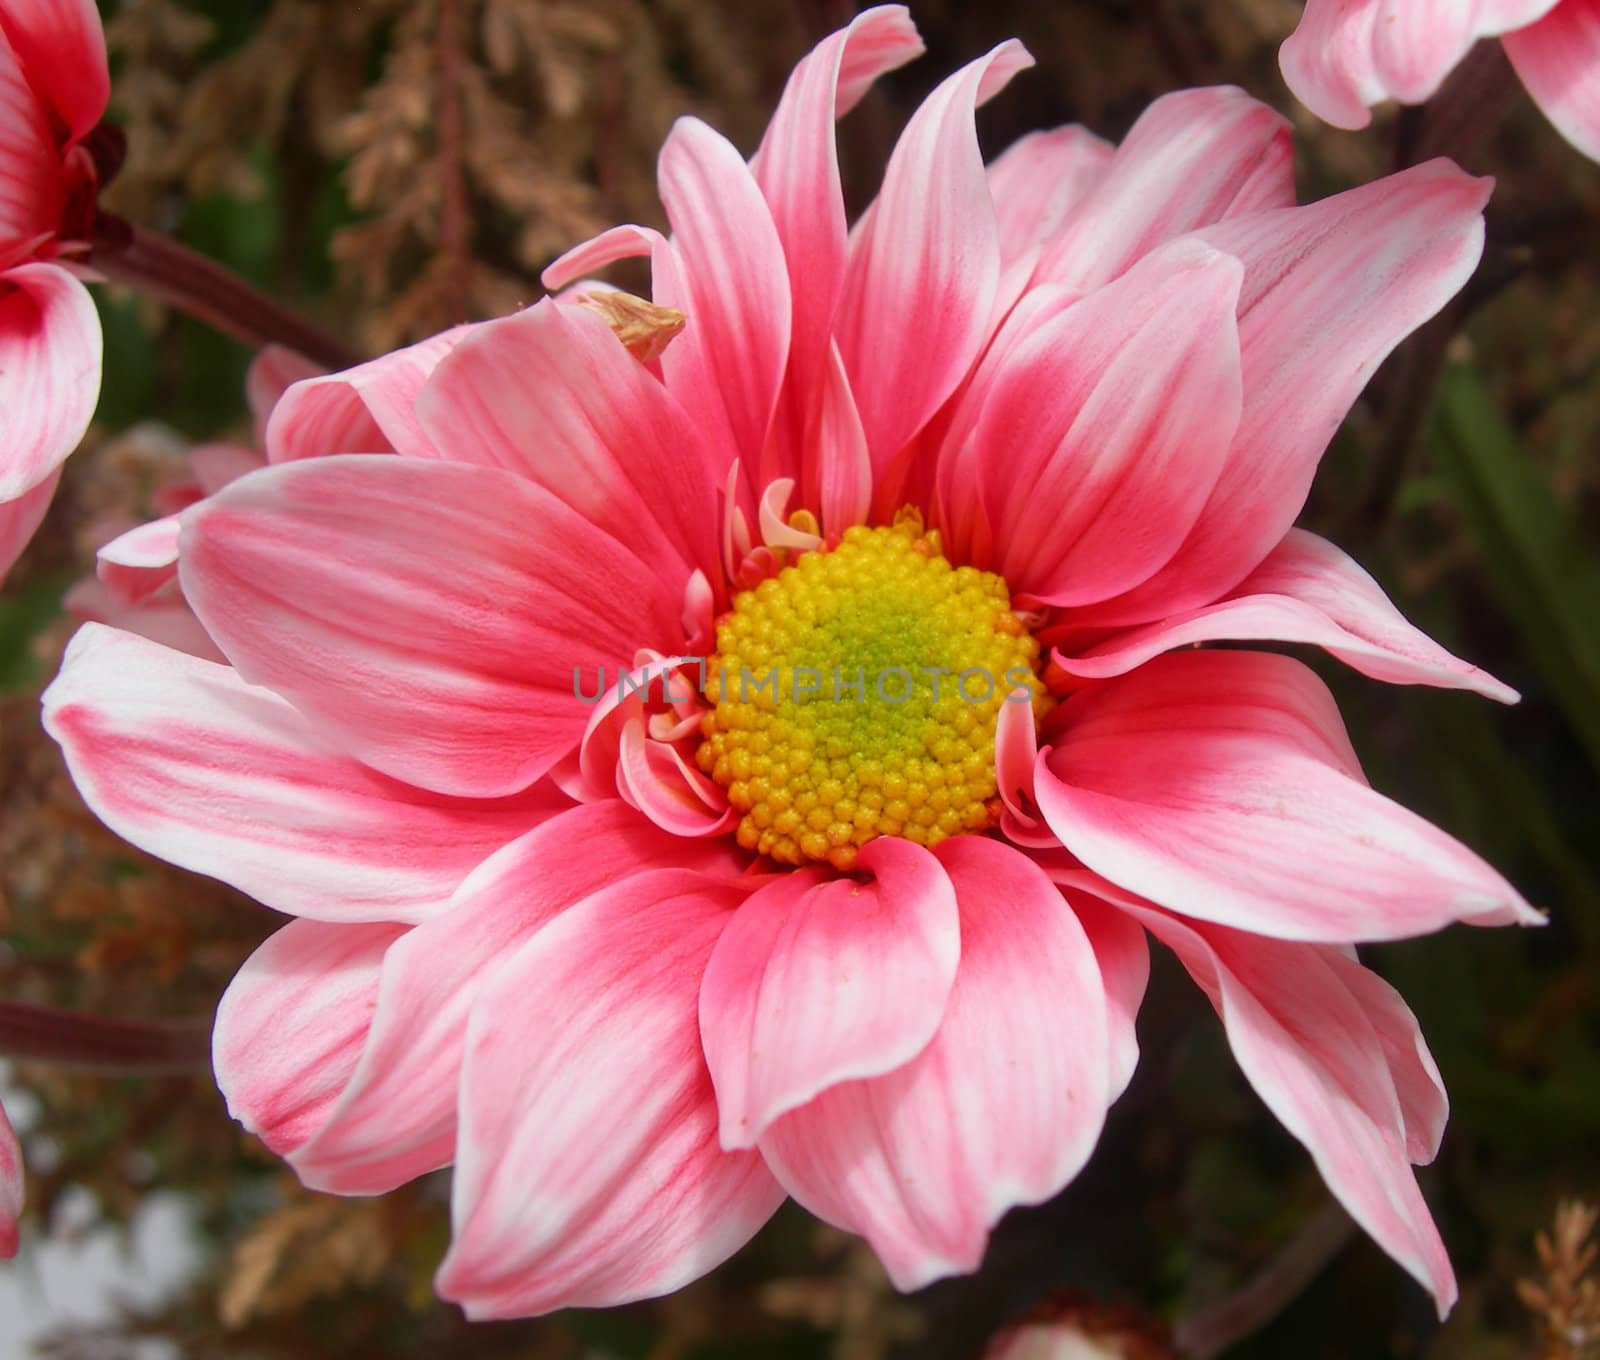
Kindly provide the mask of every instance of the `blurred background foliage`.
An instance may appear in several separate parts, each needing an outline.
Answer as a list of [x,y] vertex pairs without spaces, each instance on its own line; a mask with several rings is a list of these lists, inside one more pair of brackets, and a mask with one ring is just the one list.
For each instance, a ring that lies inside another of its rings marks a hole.
[[[1600,1352],[1549,1337],[1553,1298],[1582,1264],[1532,1245],[1561,1196],[1600,1196],[1600,567],[1594,528],[1600,493],[1600,169],[1568,150],[1510,85],[1500,117],[1490,52],[1472,89],[1446,92],[1428,114],[1385,112],[1361,135],[1321,128],[1291,102],[1275,70],[1275,47],[1299,16],[1296,0],[922,0],[912,6],[931,55],[883,84],[842,127],[846,183],[855,209],[869,196],[898,126],[938,77],[1009,35],[1024,39],[1040,63],[980,117],[991,155],[1026,130],[1075,120],[1117,138],[1151,97],[1177,85],[1238,82],[1294,118],[1302,199],[1337,191],[1438,149],[1497,179],[1485,264],[1461,301],[1384,366],[1334,444],[1303,521],[1351,550],[1420,626],[1523,691],[1509,711],[1459,693],[1385,687],[1309,657],[1334,686],[1373,783],[1471,843],[1551,913],[1545,931],[1456,931],[1367,953],[1418,1012],[1454,1101],[1450,1134],[1423,1182],[1462,1278],[1462,1303],[1441,1330],[1421,1292],[1365,1238],[1336,1231],[1329,1266],[1232,1356],[1577,1360]],[[993,1328],[1066,1290],[1161,1323],[1217,1300],[1275,1261],[1327,1204],[1313,1167],[1237,1076],[1213,1015],[1168,959],[1159,959],[1140,1028],[1145,1058],[1088,1171],[1056,1202],[1009,1217],[981,1274],[897,1299],[866,1249],[787,1208],[749,1251],[679,1296],[623,1310],[474,1328],[432,1297],[429,1279],[447,1240],[447,1181],[437,1176],[377,1202],[312,1196],[232,1123],[205,1069],[134,1078],[20,1064],[15,1082],[37,1099],[28,1137],[30,1218],[48,1225],[70,1187],[87,1187],[103,1220],[123,1224],[156,1189],[181,1191],[193,1207],[206,1267],[169,1305],[104,1328],[61,1332],[46,1349],[60,1359],[124,1355],[132,1338],[167,1338],[184,1357],[791,1357],[973,1357]],[[532,301],[540,267],[573,242],[620,220],[663,225],[653,186],[654,155],[673,117],[696,112],[751,152],[794,60],[854,11],[846,0],[103,0],[129,161],[105,205],[206,251],[371,351]],[[110,532],[143,515],[191,441],[247,438],[244,349],[137,297],[101,288],[107,372],[97,421],[40,536],[0,597],[0,995],[118,1015],[205,1022],[236,965],[276,921],[220,885],[175,871],[121,844],[84,812],[37,720],[37,696],[72,629],[59,600]]]

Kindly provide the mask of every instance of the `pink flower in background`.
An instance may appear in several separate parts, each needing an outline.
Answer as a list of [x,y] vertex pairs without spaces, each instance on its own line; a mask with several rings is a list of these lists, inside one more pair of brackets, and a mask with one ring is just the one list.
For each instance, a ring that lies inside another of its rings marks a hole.
[[[88,804],[127,840],[296,916],[248,961],[219,1007],[214,1061],[233,1112],[317,1189],[375,1194],[453,1162],[453,1242],[436,1283],[477,1318],[615,1303],[674,1290],[735,1252],[787,1196],[869,1241],[900,1288],[976,1267],[1002,1213],[1055,1195],[1085,1163],[1134,1062],[1149,933],[1175,952],[1218,1009],[1242,1069],[1360,1223],[1448,1309],[1455,1281],[1410,1166],[1435,1152],[1447,1110],[1438,1075],[1405,1004],[1348,949],[1351,942],[1540,918],[1466,847],[1367,787],[1328,690],[1297,660],[1194,643],[1264,639],[1319,645],[1374,678],[1515,695],[1415,632],[1349,557],[1292,525],[1328,440],[1378,362],[1455,293],[1478,261],[1487,186],[1441,161],[1299,208],[1284,121],[1235,89],[1187,90],[1154,103],[1118,148],[1073,127],[1029,137],[985,167],[973,113],[1030,60],[1009,42],[945,80],[910,121],[864,220],[847,228],[832,123],[921,44],[903,8],[868,11],[801,62],[753,161],[698,120],[680,120],[661,151],[660,185],[673,236],[622,226],[571,252],[545,276],[558,289],[625,255],[648,255],[661,322],[578,289],[415,354],[291,387],[269,421],[269,467],[235,479],[177,516],[177,582],[223,662],[93,624],[78,633],[45,714]],[[910,686],[892,702],[874,681],[899,668]],[[800,687],[834,669],[832,695]]]
[[62,462],[82,438],[99,396],[102,340],[97,315],[86,289],[62,264],[86,238],[99,174],[84,140],[103,116],[110,90],[103,33],[93,0],[0,0],[0,579],[26,546],[49,504]]
[[0,1260],[15,1255],[18,1244],[17,1220],[23,1206],[23,1191],[20,1149],[3,1109],[0,1109]]
[[1371,107],[1391,98],[1411,105],[1427,101],[1480,37],[1499,37],[1521,80],[1550,121],[1576,149],[1600,161],[1600,0],[1307,0],[1304,18],[1279,51],[1282,72],[1293,93],[1317,115],[1336,126],[1353,129],[1368,125]]

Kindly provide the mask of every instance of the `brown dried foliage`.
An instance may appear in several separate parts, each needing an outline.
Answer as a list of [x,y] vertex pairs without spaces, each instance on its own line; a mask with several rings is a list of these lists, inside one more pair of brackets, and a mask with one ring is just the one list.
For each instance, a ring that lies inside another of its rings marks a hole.
[[1523,1303],[1535,1314],[1540,1347],[1539,1360],[1596,1360],[1600,1355],[1600,1278],[1592,1274],[1600,1248],[1590,1237],[1600,1217],[1600,1208],[1576,1200],[1558,1203],[1550,1232],[1539,1231],[1534,1244],[1543,1274],[1542,1279],[1520,1279],[1516,1289]]

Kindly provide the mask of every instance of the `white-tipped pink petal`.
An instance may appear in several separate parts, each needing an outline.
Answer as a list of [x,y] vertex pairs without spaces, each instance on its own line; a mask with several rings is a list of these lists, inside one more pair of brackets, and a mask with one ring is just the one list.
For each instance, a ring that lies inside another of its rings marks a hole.
[[1036,848],[1054,847],[1059,843],[1039,816],[1034,790],[1038,751],[1037,729],[1031,701],[1021,703],[1008,697],[997,720],[995,742],[997,789],[1004,807],[1000,830],[1014,844]]
[[872,464],[866,437],[837,345],[830,347],[812,420],[804,441],[805,456],[801,462],[802,504],[815,505],[824,533],[839,534],[851,526],[864,522],[870,509],[872,493]]
[[733,831],[739,813],[729,804],[723,789],[690,763],[672,743],[651,737],[642,718],[627,722],[620,731],[617,767],[617,789],[630,805],[642,811],[654,824],[685,839],[704,839]]
[[71,142],[79,140],[98,123],[106,110],[110,87],[105,41],[98,10],[92,0],[8,0],[0,9],[0,27],[28,75],[31,84],[47,102]]
[[661,358],[667,385],[685,405],[698,427],[726,431],[729,445],[754,469],[767,442],[789,353],[792,305],[788,271],[773,217],[748,166],[732,144],[698,119],[681,118],[662,147],[658,169],[659,192],[673,229],[671,248],[679,273],[669,288],[658,278],[652,287],[655,301],[686,313],[689,324]]
[[439,796],[391,780],[346,757],[329,754],[296,712],[273,694],[244,684],[230,668],[183,654],[134,635],[90,623],[80,630],[68,648],[60,674],[43,697],[45,729],[61,744],[74,781],[88,804],[107,825],[138,847],[188,869],[220,878],[277,910],[333,921],[420,920],[442,908],[455,888],[485,857],[567,803],[547,785],[515,798],[468,801]]
[[1562,0],[1542,20],[1504,35],[1505,51],[1528,90],[1552,124],[1576,148],[1591,159],[1600,161],[1600,0]]
[[1238,324],[1245,379],[1244,406],[1234,448],[1192,533],[1167,566],[1124,597],[1085,610],[1078,620],[1095,626],[1144,623],[1217,602],[1279,545],[1304,504],[1313,475],[1333,434],[1373,372],[1396,344],[1442,308],[1472,273],[1481,253],[1489,182],[1466,175],[1448,161],[1436,160],[1310,205],[1235,219],[1198,232],[1200,240],[1245,262]]
[[862,848],[858,864],[869,878],[835,877],[816,869],[785,874],[750,896],[722,934],[707,966],[699,1000],[700,1029],[716,1093],[722,1146],[731,1150],[753,1147],[774,1120],[841,1082],[880,1075],[908,1062],[930,1042],[944,1015],[962,949],[955,892],[945,872],[927,850],[898,838],[878,838]]
[[954,885],[961,916],[962,960],[939,1033],[920,1055],[884,1076],[835,1086],[773,1125],[759,1145],[777,1177],[796,1199],[821,1217],[868,1239],[897,1287],[908,1291],[948,1274],[977,1268],[993,1225],[1013,1204],[1041,1202],[1058,1192],[1082,1167],[1096,1143],[1109,1100],[1107,996],[1091,943],[1059,892],[1024,854],[991,840],[960,836],[934,849]]
[[3,1109],[0,1107],[0,1260],[8,1259],[16,1254],[18,1247],[18,1219],[23,1208],[24,1194],[20,1147]]
[[[475,327],[460,326],[344,371],[304,378],[281,392],[265,423],[265,445],[269,461],[275,463],[345,453],[397,453],[408,457],[436,459],[443,455],[417,417],[416,398],[437,366]],[[264,374],[260,382],[265,389],[269,376]]]
[[[0,24],[0,271],[4,271],[18,253],[40,238],[47,238],[58,230],[66,195],[59,151],[50,124],[25,71],[22,57]],[[6,274],[0,272],[0,293],[5,292]]]
[[1542,919],[1503,878],[1464,845],[1364,784],[1331,695],[1310,670],[1286,657],[1245,652],[1184,652],[1158,657],[1133,673],[1067,699],[1057,718],[1053,748],[1041,756],[1035,789],[1044,817],[1063,845],[1089,867],[1116,884],[1184,915],[1281,938],[1329,942],[1397,938],[1427,933],[1459,920],[1475,924],[1536,923]]
[[700,1046],[696,1010],[701,972],[743,890],[700,875],[674,871],[640,874],[569,909],[511,955],[478,994],[469,1023],[461,1085],[461,1118],[452,1206],[455,1238],[435,1282],[441,1295],[459,1302],[474,1320],[529,1315],[567,1306],[607,1306],[670,1292],[712,1269],[746,1242],[780,1204],[782,1193],[756,1152],[725,1153],[718,1145],[716,1104]]
[[407,929],[395,924],[337,924],[299,919],[284,926],[255,951],[236,974],[218,1005],[213,1040],[213,1066],[231,1115],[278,1155],[290,1158],[321,1128],[356,1066],[378,1006],[378,981],[384,953]]
[[1012,352],[988,395],[972,439],[979,446],[1005,452],[982,469],[977,487],[951,485],[952,472],[941,481],[945,501],[976,494],[986,510],[999,566],[1015,594],[1052,605],[1074,605],[1107,599],[1148,578],[1177,552],[1212,492],[1239,423],[1242,378],[1235,315],[1242,271],[1239,261],[1191,241],[1179,240],[1040,327]]
[[974,109],[1033,61],[1024,47],[1011,40],[942,82],[913,116],[892,154],[879,196],[855,231],[833,330],[849,376],[875,468],[882,469],[954,391],[989,337],[1000,275],[999,236],[974,127]]
[[987,178],[997,218],[1002,264],[1008,264],[1054,237],[1072,211],[1106,171],[1116,147],[1076,124],[1026,134],[988,165]]
[[460,885],[447,912],[409,932],[384,955],[371,1034],[338,1101],[293,1160],[303,1182],[314,1188],[342,1194],[380,1194],[454,1158],[461,1062],[471,1004],[494,968],[567,907],[611,884],[651,868],[678,867],[733,874],[735,855],[727,845],[687,844],[653,826],[632,809],[614,801],[567,810],[493,854]]
[[1231,86],[1181,91],[1158,98],[1141,116],[1089,190],[1068,214],[1062,228],[1047,242],[1034,275],[1035,283],[1053,282],[1079,293],[1106,283],[1167,240],[1224,219],[1293,203],[1292,156],[1287,122],[1272,109]]
[[39,484],[15,499],[0,501],[0,583],[4,579],[28,545],[47,512],[60,478],[58,469],[49,474]]
[[[723,468],[681,404],[627,350],[598,313],[545,300],[518,314],[479,326],[447,357],[416,402],[416,416],[427,438],[452,461],[497,467],[539,485],[646,561],[662,576],[686,574],[686,567],[715,572],[718,560],[715,483]],[[631,647],[611,660],[631,658]]]
[[97,554],[96,568],[98,576],[119,600],[132,604],[140,603],[176,578],[180,521],[175,514],[134,527],[101,547]]
[[[19,265],[0,275],[0,502],[18,499],[51,476],[81,440],[97,405],[101,378],[101,331],[94,305],[85,287],[65,270],[47,263]],[[6,168],[0,160],[0,194],[4,193]]]
[[1202,642],[1270,640],[1318,645],[1365,675],[1389,682],[1466,689],[1505,703],[1517,702],[1517,693],[1479,668],[1453,656],[1405,621],[1370,575],[1334,545],[1303,530],[1291,529],[1281,544],[1221,603],[1123,632],[1075,657],[1058,648],[1052,664],[1065,674],[1090,680],[1125,674],[1159,654]]
[[1182,921],[1115,890],[1093,885],[1086,875],[1079,885],[1102,893],[1174,951],[1222,1017],[1232,1051],[1248,1080],[1285,1128],[1307,1148],[1330,1190],[1376,1242],[1432,1293],[1442,1317],[1454,1304],[1457,1289],[1448,1257],[1409,1164],[1408,1149],[1413,1141],[1385,1046],[1363,999],[1346,984],[1357,965],[1326,948],[1267,939],[1213,925]]
[[574,692],[574,668],[588,674],[654,638],[675,637],[687,568],[673,581],[543,489],[501,470],[434,461],[352,455],[284,463],[253,474],[185,512],[179,580],[198,616],[244,679],[276,689],[346,751],[391,776],[443,793],[490,798],[526,789],[577,744],[590,712]]

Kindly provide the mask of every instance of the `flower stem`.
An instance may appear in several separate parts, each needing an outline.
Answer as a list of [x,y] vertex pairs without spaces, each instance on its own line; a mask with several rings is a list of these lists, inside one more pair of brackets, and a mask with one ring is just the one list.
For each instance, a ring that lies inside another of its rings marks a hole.
[[70,1010],[0,1000],[0,1056],[23,1060],[57,1062],[115,1073],[152,1074],[188,1071],[208,1066],[210,1058],[210,1022],[111,1019]]
[[97,221],[94,245],[87,263],[108,281],[136,287],[250,347],[280,344],[333,371],[360,364],[362,356],[254,287],[217,262],[160,233],[104,216]]
[[1180,1354],[1190,1360],[1213,1360],[1244,1339],[1262,1330],[1280,1315],[1343,1248],[1354,1232],[1354,1224],[1340,1206],[1330,1203],[1308,1220],[1288,1243],[1261,1270],[1237,1290],[1179,1320],[1173,1336]]

